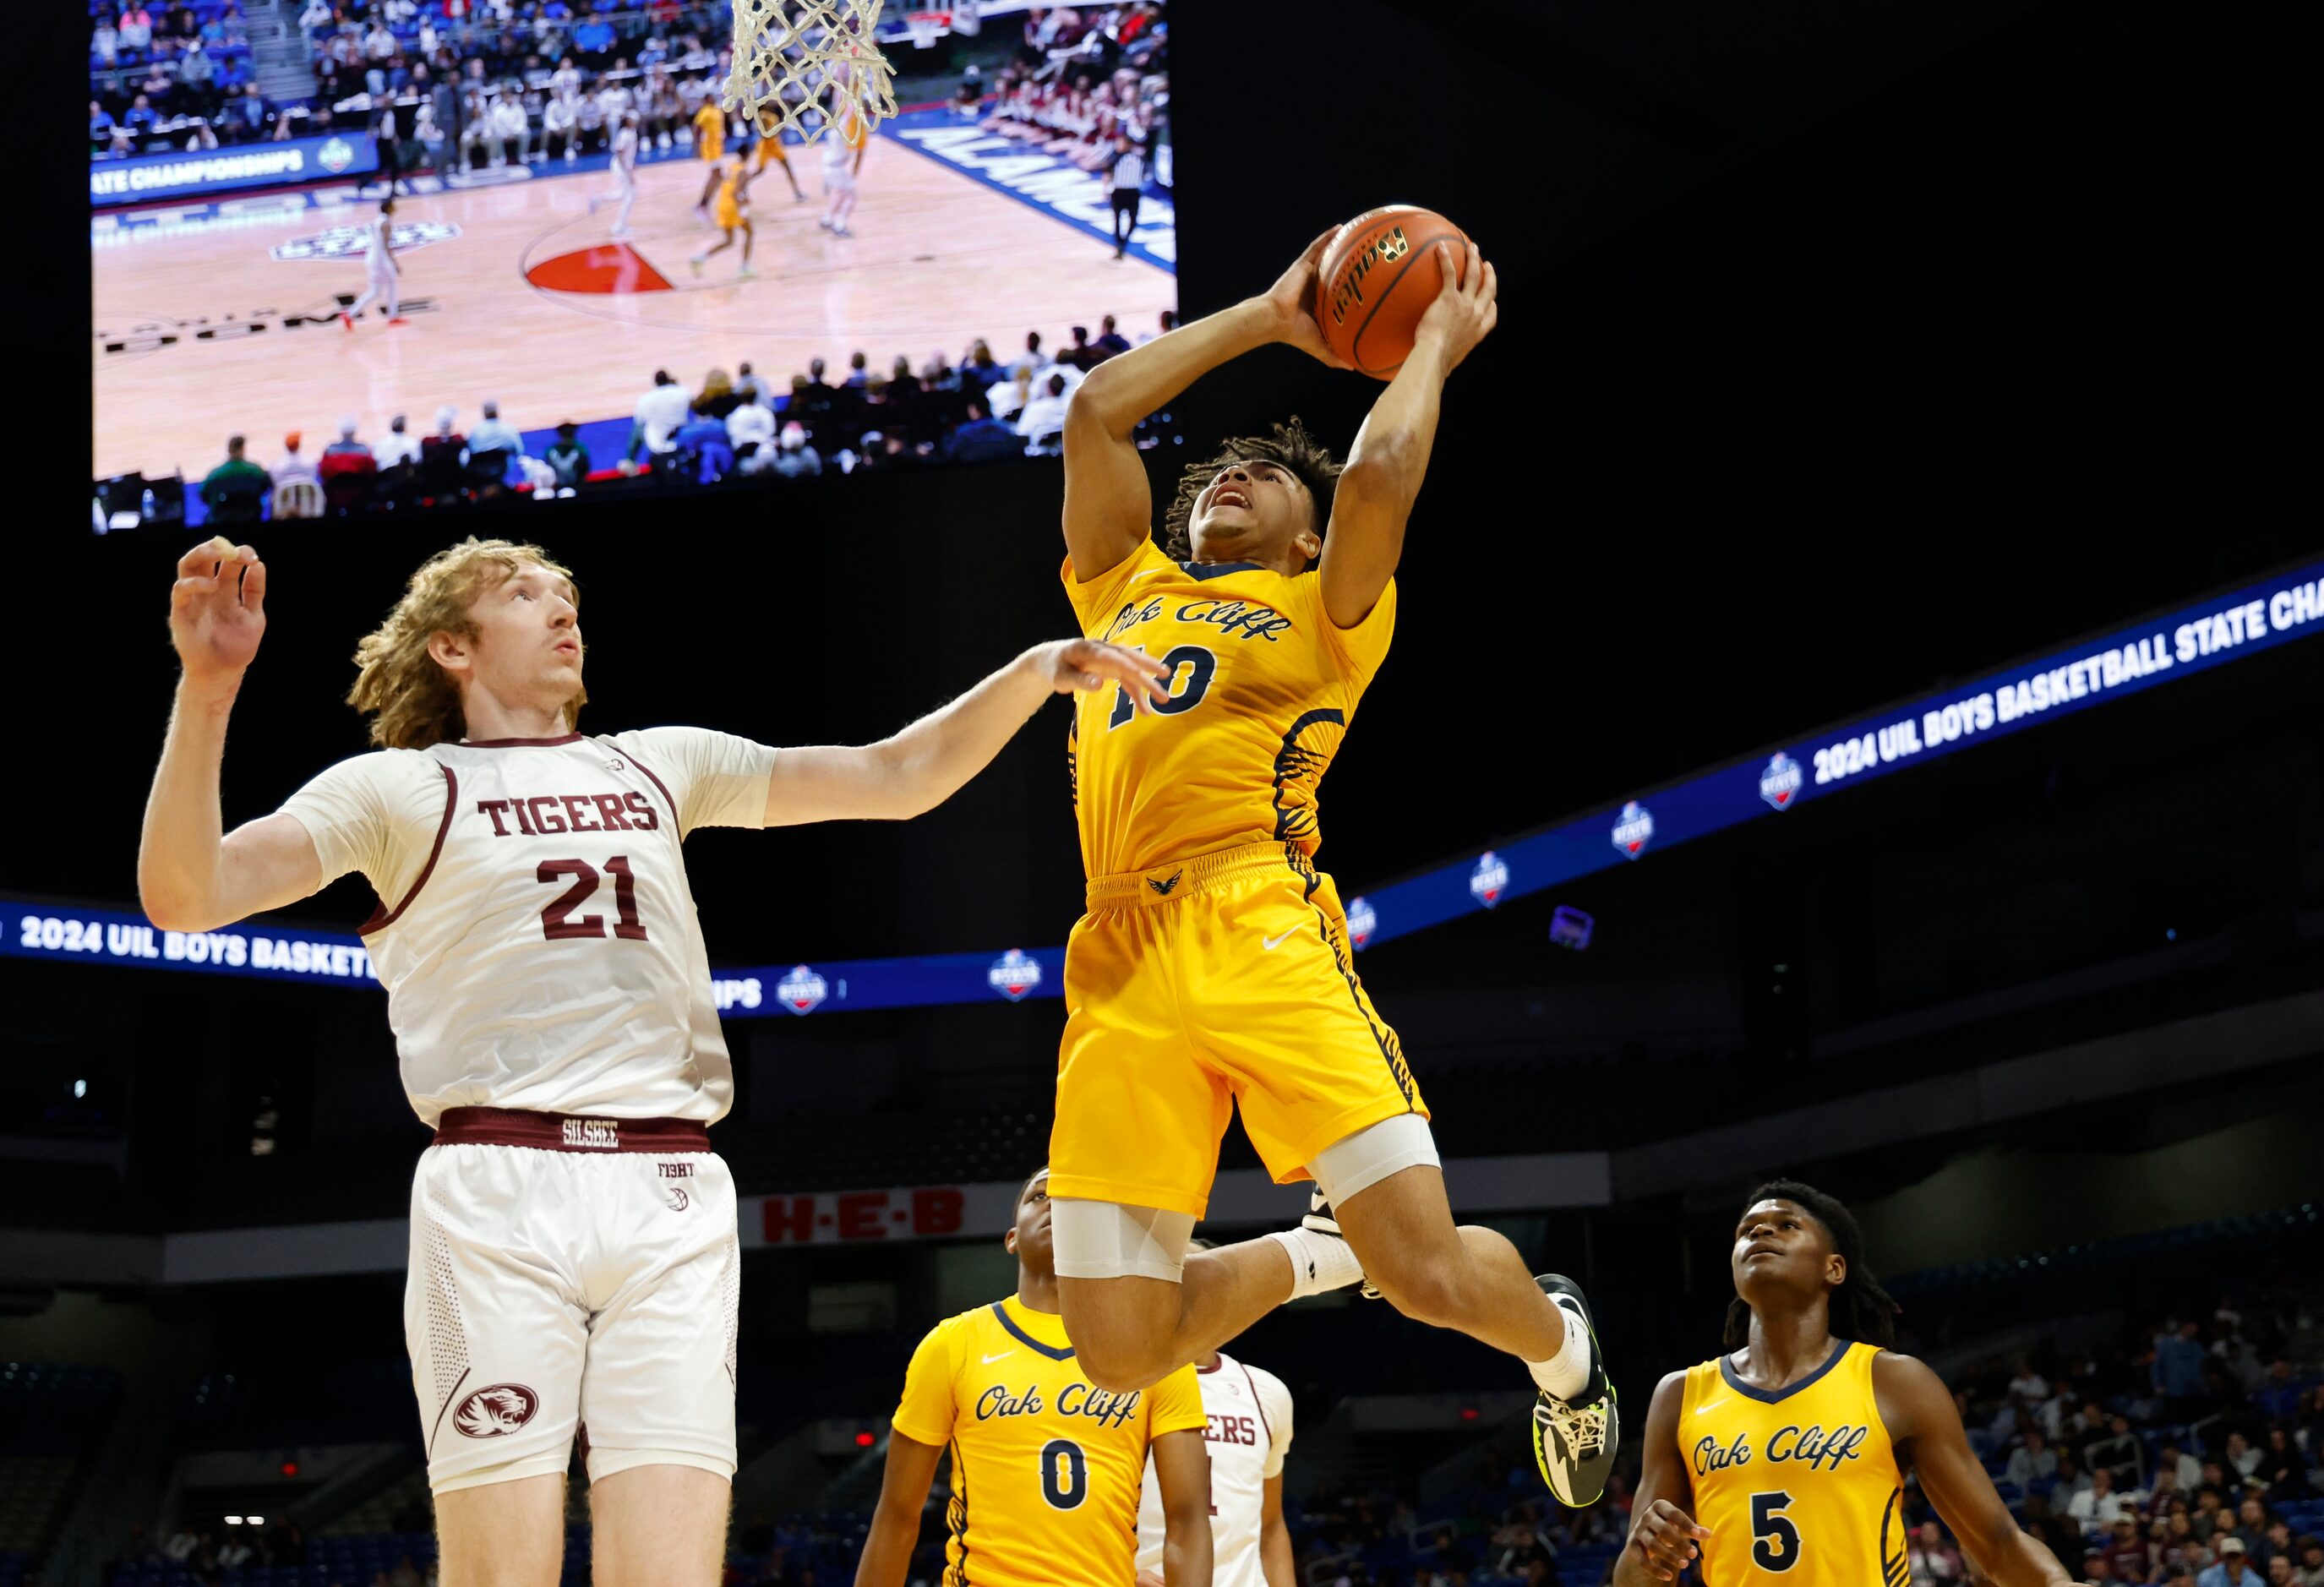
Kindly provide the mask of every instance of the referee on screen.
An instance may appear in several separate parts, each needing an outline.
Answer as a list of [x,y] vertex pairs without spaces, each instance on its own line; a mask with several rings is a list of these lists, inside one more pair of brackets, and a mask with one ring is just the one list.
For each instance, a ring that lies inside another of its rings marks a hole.
[[1138,222],[1141,192],[1146,180],[1146,162],[1144,155],[1127,133],[1117,133],[1109,166],[1113,229],[1117,245],[1114,258],[1121,259]]

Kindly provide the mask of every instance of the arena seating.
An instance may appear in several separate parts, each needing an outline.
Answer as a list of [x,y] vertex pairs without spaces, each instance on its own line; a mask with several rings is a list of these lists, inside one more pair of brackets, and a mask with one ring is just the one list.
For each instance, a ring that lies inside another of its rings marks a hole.
[[49,1545],[76,1492],[87,1462],[105,1435],[119,1396],[118,1377],[105,1369],[28,1362],[0,1362],[0,1587],[12,1587],[29,1568],[29,1560]]

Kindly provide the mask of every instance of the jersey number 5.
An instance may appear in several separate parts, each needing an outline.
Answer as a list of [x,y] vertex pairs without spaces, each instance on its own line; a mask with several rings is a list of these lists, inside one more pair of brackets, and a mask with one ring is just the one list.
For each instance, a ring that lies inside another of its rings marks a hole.
[[[1194,709],[1205,697],[1215,672],[1216,656],[1208,649],[1192,645],[1180,645],[1166,652],[1161,659],[1161,669],[1167,676],[1172,697],[1167,703],[1151,707],[1157,715],[1174,715]],[[1126,689],[1117,688],[1117,699],[1107,724],[1109,731],[1128,724],[1135,715],[1135,706]],[[1177,687],[1181,667],[1188,669],[1183,691]],[[1143,654],[1144,647],[1132,647]]]
[[1795,1526],[1781,1513],[1793,1503],[1793,1496],[1782,1490],[1754,1493],[1749,1497],[1753,1536],[1752,1558],[1759,1569],[1769,1572],[1789,1572],[1797,1563],[1801,1550],[1801,1537]]
[[[536,881],[548,885],[570,877],[573,884],[540,911],[546,939],[601,938],[606,935],[603,915],[592,914],[575,918],[572,912],[590,898],[600,883],[598,868],[578,859],[544,861],[537,867]],[[640,918],[635,900],[635,880],[627,856],[616,856],[605,862],[604,871],[614,878],[618,918],[612,934],[620,939],[648,940],[648,934]]]

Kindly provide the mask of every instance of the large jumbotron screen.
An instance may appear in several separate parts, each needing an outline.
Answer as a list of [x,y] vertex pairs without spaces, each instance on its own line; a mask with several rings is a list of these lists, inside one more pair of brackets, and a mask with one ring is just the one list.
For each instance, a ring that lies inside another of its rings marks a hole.
[[[248,514],[290,515],[312,502],[273,487],[312,469],[336,512],[420,499],[588,487],[641,471],[691,480],[991,457],[1042,446],[1054,381],[1155,333],[1176,304],[1167,11],[1152,2],[1071,9],[964,0],[929,14],[890,4],[878,25],[902,110],[852,149],[761,140],[741,118],[716,113],[732,39],[728,5],[641,0],[307,0],[250,18],[232,0],[199,0],[98,19],[90,42],[90,198],[96,520],[100,530]],[[323,466],[348,422],[380,474]],[[238,434],[249,466],[238,491],[203,490]],[[384,263],[372,234],[392,180]],[[650,398],[659,372],[686,396]]]

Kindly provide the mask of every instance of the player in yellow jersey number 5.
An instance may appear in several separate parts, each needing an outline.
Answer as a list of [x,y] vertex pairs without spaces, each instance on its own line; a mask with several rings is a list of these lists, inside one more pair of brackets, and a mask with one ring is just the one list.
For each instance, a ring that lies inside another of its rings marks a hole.
[[1615,1566],[1614,1587],[1676,1581],[1699,1554],[1704,1587],[1907,1587],[1912,1579],[1901,1472],[1907,1464],[1983,1579],[2003,1587],[2061,1587],[2074,1580],[2043,1544],[2021,1531],[1969,1446],[1950,1390],[1924,1362],[1893,1352],[1895,1306],[1864,1262],[1860,1230],[1841,1203],[1803,1184],[1778,1180],[1755,1190],[1737,1227],[1730,1261],[1738,1299],[1729,1306],[1723,1356],[1664,1378],[1649,1408],[1630,1542]]
[[915,1350],[891,1429],[882,1488],[855,1580],[858,1587],[903,1587],[939,1454],[949,1452],[952,1475],[943,1587],[1039,1587],[1067,1582],[1081,1587],[1130,1587],[1136,1577],[1139,1497],[1150,1453],[1164,1514],[1163,1572],[1167,1587],[1212,1587],[1211,1468],[1204,1441],[1206,1411],[1194,1369],[1184,1366],[1147,1389],[1109,1393],[1089,1381],[1058,1315],[1047,1167],[1022,1186],[1005,1246],[1019,1259],[1019,1293],[940,1322]]

